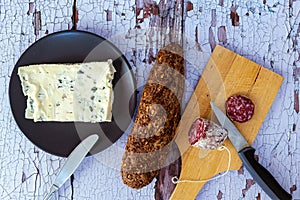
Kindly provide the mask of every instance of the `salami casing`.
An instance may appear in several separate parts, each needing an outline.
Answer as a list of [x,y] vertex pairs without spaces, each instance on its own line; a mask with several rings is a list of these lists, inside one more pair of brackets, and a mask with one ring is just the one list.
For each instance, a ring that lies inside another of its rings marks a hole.
[[192,125],[190,129],[188,134],[189,142],[193,146],[208,150],[216,149],[217,148],[221,146],[227,137],[228,134],[226,130],[212,121],[202,118],[197,118]]

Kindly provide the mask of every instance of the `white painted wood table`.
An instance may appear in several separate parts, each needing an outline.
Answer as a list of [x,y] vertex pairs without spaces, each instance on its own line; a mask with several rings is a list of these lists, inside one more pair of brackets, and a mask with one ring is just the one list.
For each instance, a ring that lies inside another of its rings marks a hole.
[[[215,45],[220,44],[284,76],[284,82],[266,119],[254,143],[261,164],[267,168],[287,191],[292,192],[294,199],[300,199],[300,126],[299,103],[300,53],[300,1],[292,0],[258,0],[254,1],[246,0],[232,1],[220,0],[186,1],[124,0],[119,1],[109,0],[96,0],[82,1],[62,0],[44,1],[0,0],[0,48],[1,52],[0,81],[0,200],[19,199],[41,199],[46,193],[65,159],[48,154],[37,148],[21,133],[12,116],[9,103],[8,88],[11,72],[20,55],[34,42],[48,34],[62,30],[72,29],[86,30],[100,35],[112,41],[126,56],[134,70],[138,86],[142,86],[154,61],[157,50],[167,42],[167,38],[162,37],[159,33],[171,31],[183,34],[183,42],[186,57],[192,67],[187,69],[187,85],[184,102],[187,102]],[[119,170],[120,160],[128,136],[127,132],[110,148],[92,157],[86,158],[72,177],[58,192],[59,199],[121,199],[154,199],[154,182],[140,190],[130,189],[122,183]],[[227,175],[217,180],[208,182],[195,199],[223,199],[227,200],[242,199],[269,199],[257,184],[253,184],[252,177],[242,169],[238,171],[232,171]]]

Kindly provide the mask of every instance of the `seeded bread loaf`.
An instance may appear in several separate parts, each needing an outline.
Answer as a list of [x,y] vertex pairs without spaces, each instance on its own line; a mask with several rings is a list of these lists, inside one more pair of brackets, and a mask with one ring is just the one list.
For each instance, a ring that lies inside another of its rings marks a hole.
[[175,136],[175,132],[181,117],[181,108],[180,106],[184,88],[184,61],[182,48],[176,44],[170,44],[159,51],[156,57],[156,62],[150,72],[148,79],[144,88],[142,94],[133,128],[129,136],[126,146],[121,168],[121,174],[123,182],[130,187],[138,189],[148,185],[158,173],[160,169],[166,165],[166,157],[169,152],[171,143]]

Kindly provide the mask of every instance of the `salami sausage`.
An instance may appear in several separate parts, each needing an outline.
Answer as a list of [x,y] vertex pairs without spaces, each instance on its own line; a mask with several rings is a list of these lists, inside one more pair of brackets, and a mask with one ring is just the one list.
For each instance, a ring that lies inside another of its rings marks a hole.
[[160,50],[156,57],[156,62],[151,70],[146,84],[143,90],[133,128],[128,139],[122,161],[121,174],[123,182],[130,187],[138,189],[147,185],[157,176],[159,169],[163,168],[170,148],[171,142],[175,136],[175,132],[180,120],[181,113],[181,109],[180,105],[184,87],[184,61],[182,48],[178,45],[171,44]]
[[220,126],[213,122],[209,120],[203,118],[199,118],[194,121],[194,122],[191,127],[188,134],[189,142],[193,146],[208,150],[216,149],[217,148],[221,146],[227,137],[228,133],[227,131]]
[[226,104],[225,103],[227,115],[231,120],[242,123],[247,121],[251,119],[254,113],[254,107],[255,107],[253,103],[250,99],[245,96],[241,95],[233,95],[227,99]]

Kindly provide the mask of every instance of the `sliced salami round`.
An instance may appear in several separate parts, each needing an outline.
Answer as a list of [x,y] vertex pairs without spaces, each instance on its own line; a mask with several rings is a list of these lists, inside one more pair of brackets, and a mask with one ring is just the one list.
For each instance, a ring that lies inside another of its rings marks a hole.
[[197,118],[192,125],[188,133],[189,143],[193,146],[209,150],[215,149],[221,146],[227,137],[228,134],[226,130],[222,128],[222,127],[211,121],[203,118]]
[[234,121],[242,123],[247,121],[251,119],[254,113],[254,104],[248,97],[241,95],[234,95],[230,97],[229,97],[226,102],[226,111],[229,118]]

